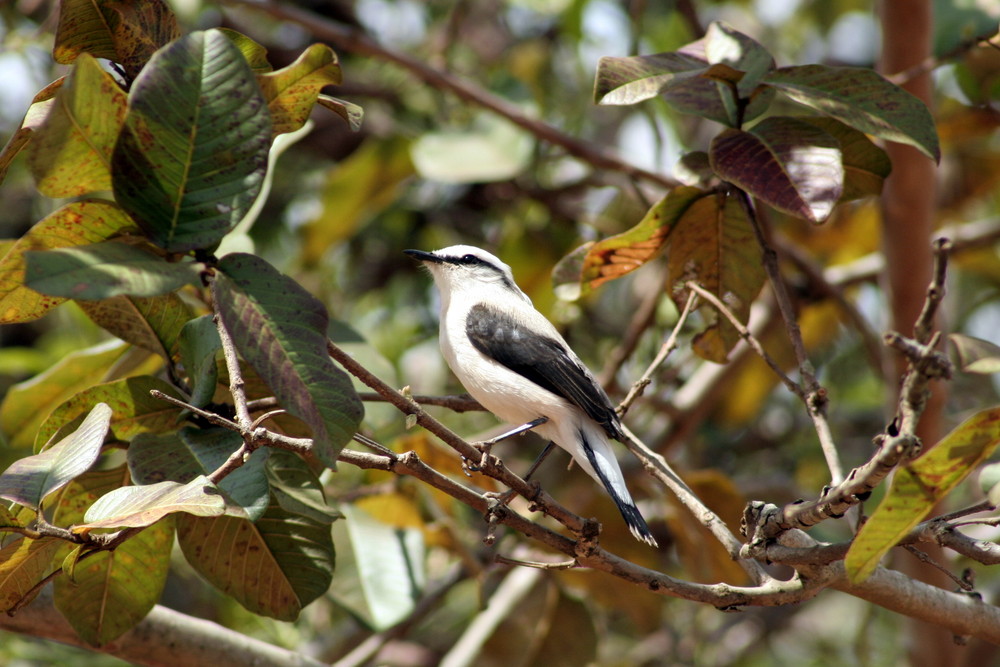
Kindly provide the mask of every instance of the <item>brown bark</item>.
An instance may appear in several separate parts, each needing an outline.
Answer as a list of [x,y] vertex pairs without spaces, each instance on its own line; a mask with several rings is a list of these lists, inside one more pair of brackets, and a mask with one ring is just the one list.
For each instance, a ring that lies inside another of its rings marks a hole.
[[[887,264],[884,279],[889,297],[892,329],[906,336],[913,335],[913,325],[919,315],[932,274],[932,255],[930,250],[936,206],[936,165],[910,146],[891,143],[885,146],[893,165],[893,171],[886,183],[882,200],[883,250]],[[931,0],[883,0],[880,13],[883,35],[883,48],[880,68],[884,74],[893,74],[923,62],[931,53],[933,13]],[[937,626],[912,620],[911,665],[919,666],[958,665],[965,650],[955,644],[952,633]],[[916,432],[927,449],[942,436],[943,385],[936,388]],[[912,577],[949,590],[953,585],[943,573],[915,559],[907,559],[899,564]],[[928,73],[904,82],[903,87],[930,106],[932,102],[932,82]],[[890,377],[900,377],[906,361],[898,356],[894,359],[895,373]],[[929,550],[929,555],[939,562],[943,562],[941,549]],[[895,405],[896,396],[892,394],[888,399]]]

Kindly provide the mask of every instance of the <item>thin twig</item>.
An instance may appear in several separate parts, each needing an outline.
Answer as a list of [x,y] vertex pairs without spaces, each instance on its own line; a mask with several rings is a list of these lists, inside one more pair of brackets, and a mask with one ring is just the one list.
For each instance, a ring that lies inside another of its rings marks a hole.
[[675,325],[667,339],[661,347],[658,353],[640,378],[633,384],[628,393],[619,405],[617,410],[620,416],[624,416],[636,399],[642,395],[646,387],[651,383],[653,374],[662,365],[677,346],[677,342],[680,332],[693,309],[697,300],[697,294],[692,290],[681,312]]
[[707,301],[723,315],[732,325],[736,329],[740,336],[771,369],[790,391],[804,401],[806,400],[806,395],[801,387],[788,376],[779,365],[764,349],[762,345],[732,311],[717,296],[694,281],[689,281],[684,285],[691,291]]

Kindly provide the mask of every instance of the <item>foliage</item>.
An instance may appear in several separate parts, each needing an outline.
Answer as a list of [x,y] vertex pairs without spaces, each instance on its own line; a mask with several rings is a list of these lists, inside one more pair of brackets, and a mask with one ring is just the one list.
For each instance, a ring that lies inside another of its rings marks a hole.
[[[996,125],[988,45],[974,39],[958,51],[955,78],[974,108],[946,99],[936,117],[921,100],[867,66],[799,64],[781,30],[744,30],[739,12],[699,30],[660,8],[633,22],[638,56],[616,46],[582,78],[566,53],[588,43],[588,12],[611,11],[609,3],[513,3],[500,22],[476,2],[453,14],[433,4],[421,8],[424,24],[450,25],[448,59],[468,80],[369,38],[373,15],[326,20],[291,6],[269,4],[270,17],[233,8],[225,27],[191,31],[167,3],[73,2],[61,2],[51,56],[66,74],[33,95],[0,155],[0,179],[8,193],[31,191],[30,229],[9,231],[0,251],[0,321],[11,331],[47,332],[32,347],[0,349],[5,395],[1,403],[0,610],[17,612],[53,581],[52,601],[83,644],[113,649],[167,600],[197,616],[196,596],[206,596],[229,624],[291,646],[330,644],[324,659],[360,665],[400,636],[431,659],[473,659],[479,664],[581,664],[606,660],[751,663],[770,650],[708,636],[781,635],[761,608],[804,601],[833,586],[870,601],[895,546],[933,540],[957,553],[944,567],[989,560],[992,549],[962,533],[960,518],[981,510],[995,523],[996,471],[985,466],[981,494],[961,484],[994,454],[997,351],[975,320],[994,307],[998,262],[985,248],[997,230],[953,232],[956,247],[937,246],[937,271],[918,327],[887,338],[905,369],[885,427],[881,394],[896,391],[872,329],[880,326],[874,277],[876,199],[892,172],[886,141],[912,147],[914,161],[952,161],[958,185],[942,207],[943,222],[995,214],[996,155],[982,140]],[[583,358],[606,362],[600,376],[646,447],[631,447],[650,475],[627,469],[664,552],[637,545],[589,479],[556,465],[539,470],[540,494],[518,477],[522,454],[503,442],[476,475],[464,464],[480,455],[460,436],[490,429],[494,421],[454,393],[435,348],[424,277],[413,273],[399,249],[485,244],[511,263],[520,285],[564,330]],[[933,446],[915,435],[930,385],[954,373],[935,332],[947,273],[956,292],[952,341],[959,361],[950,415],[977,412]],[[907,582],[883,607],[995,641],[1000,631],[994,607],[967,616],[957,594],[937,607]],[[798,638],[788,661],[852,661],[893,620],[874,614],[874,622]],[[676,169],[638,167],[601,148],[601,138],[648,121],[646,144],[686,136]],[[352,53],[346,84],[333,48],[282,32],[290,25]],[[509,487],[531,502],[499,506],[486,492]],[[548,280],[553,266],[560,293],[580,296],[576,303],[553,302]],[[966,39],[996,27],[972,11]],[[645,654],[641,637],[670,644],[669,656]],[[705,616],[704,606],[748,610],[742,618]],[[362,107],[322,92],[331,86],[368,101]],[[854,535],[872,493],[879,505]],[[777,580],[773,562],[796,571]],[[660,454],[684,463],[677,475]],[[441,103],[441,90],[464,102]]]

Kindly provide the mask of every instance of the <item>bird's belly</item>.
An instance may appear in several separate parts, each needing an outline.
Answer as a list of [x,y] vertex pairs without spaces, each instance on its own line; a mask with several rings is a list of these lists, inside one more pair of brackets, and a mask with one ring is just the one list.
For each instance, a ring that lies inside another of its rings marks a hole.
[[515,425],[523,424],[543,416],[556,419],[562,411],[569,407],[564,400],[529,380],[493,361],[488,364],[476,366],[483,372],[468,372],[465,365],[457,364],[453,370],[467,391],[488,410],[502,420]]

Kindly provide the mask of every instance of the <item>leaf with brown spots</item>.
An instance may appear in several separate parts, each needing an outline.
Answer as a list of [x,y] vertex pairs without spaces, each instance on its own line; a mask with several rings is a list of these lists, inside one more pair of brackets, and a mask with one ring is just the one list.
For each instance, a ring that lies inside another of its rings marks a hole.
[[163,0],[145,0],[141,2],[108,0],[97,2],[93,0],[63,0],[60,7],[59,20],[53,52],[56,61],[68,65],[85,53],[97,58],[104,58],[122,65],[128,79],[133,80],[155,51],[180,35],[176,19],[169,7]]
[[845,565],[849,578],[855,583],[863,581],[874,571],[883,555],[929,514],[933,507],[985,460],[989,458],[1000,444],[1000,407],[994,407],[980,412],[966,420],[943,438],[929,451],[896,471],[891,488],[882,502],[858,533],[845,559]]
[[622,277],[657,257],[666,244],[676,222],[694,202],[705,195],[705,191],[692,187],[677,187],[651,208],[637,225],[626,232],[607,238],[592,245],[586,255],[581,272],[581,282],[585,291],[596,288],[608,281]]
[[251,612],[287,621],[295,620],[303,607],[327,591],[331,581],[335,558],[330,526],[284,510],[273,498],[264,515],[256,523],[227,516],[208,518],[178,515],[178,541],[186,558],[193,568],[221,591],[231,596]]
[[[744,323],[748,320],[750,307],[764,283],[765,276],[759,247],[744,209],[736,198],[721,192],[695,200],[674,224],[667,256],[669,268],[669,282],[675,303],[682,307],[688,296],[682,284],[692,279],[716,296]],[[728,353],[739,340],[739,334],[729,321],[710,306],[703,306],[701,310],[709,324],[693,341],[693,350],[702,357],[717,363],[725,363]]]
[[95,199],[77,201],[60,208],[34,225],[0,261],[0,324],[29,321],[41,317],[51,309],[63,302],[64,298],[43,295],[25,286],[25,255],[26,251],[69,247],[97,243],[114,237],[135,226],[131,218],[113,202]]
[[766,74],[761,82],[786,95],[795,101],[833,117],[862,132],[887,140],[910,145],[936,161],[940,159],[939,144],[934,122],[929,110],[921,100],[870,69],[813,65],[777,68]]

